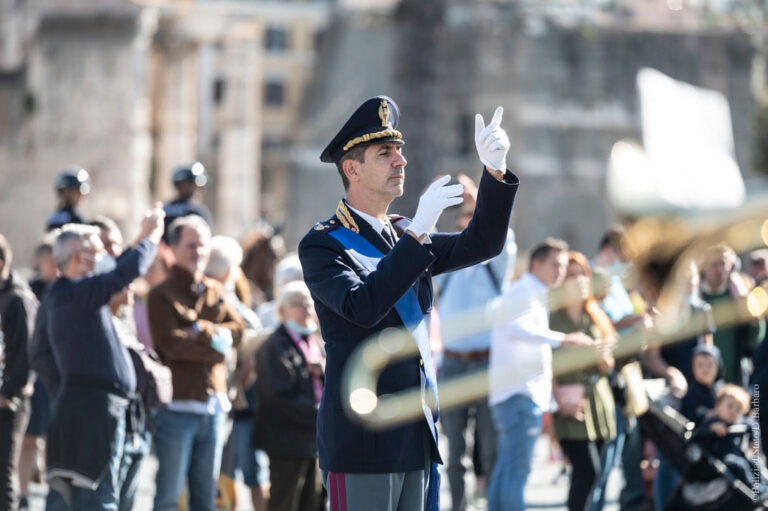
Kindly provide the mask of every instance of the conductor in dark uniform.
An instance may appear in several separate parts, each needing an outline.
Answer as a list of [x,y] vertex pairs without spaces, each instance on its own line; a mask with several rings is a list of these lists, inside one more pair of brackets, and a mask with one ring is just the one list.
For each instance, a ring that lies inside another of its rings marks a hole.
[[202,162],[193,162],[195,163],[180,165],[173,171],[173,183],[177,193],[176,198],[164,205],[165,217],[165,233],[169,232],[168,227],[177,218],[192,214],[202,217],[210,227],[213,227],[210,210],[198,199],[209,180]]
[[436,400],[436,383],[426,327],[433,300],[432,276],[492,259],[503,249],[519,179],[506,168],[505,159],[510,143],[501,125],[503,109],[499,107],[487,127],[479,113],[476,118],[476,146],[485,170],[479,186],[476,209],[467,229],[459,233],[435,233],[431,232],[444,208],[461,203],[463,188],[460,184],[449,185],[449,175],[434,181],[421,197],[413,220],[387,215],[390,202],[403,194],[406,160],[402,152],[403,134],[397,130],[400,112],[394,100],[382,95],[367,100],[355,111],[321,154],[321,161],[336,164],[347,194],[328,221],[317,223],[300,242],[299,252],[305,279],[313,298],[327,352],[326,378],[318,416],[317,434],[319,462],[334,510],[436,510],[439,491],[436,464],[441,462],[436,442],[437,409],[426,406],[423,420],[381,431],[372,431],[345,414],[340,381],[348,358],[362,342],[386,328],[406,326],[421,355],[389,366],[378,380],[378,394],[394,393],[415,387]]
[[62,169],[57,176],[55,183],[59,209],[49,216],[47,223],[46,232],[69,223],[83,224],[87,223],[85,219],[76,209],[84,196],[88,195],[91,189],[88,172],[84,168],[77,166],[73,166]]

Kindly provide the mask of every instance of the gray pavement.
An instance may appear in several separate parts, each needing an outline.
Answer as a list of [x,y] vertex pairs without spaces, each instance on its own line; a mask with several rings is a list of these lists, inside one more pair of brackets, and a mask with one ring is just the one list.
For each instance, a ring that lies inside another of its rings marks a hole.
[[[536,446],[532,473],[526,488],[526,501],[530,509],[566,511],[565,505],[568,488],[568,478],[562,472],[562,462],[548,460],[548,441],[542,436]],[[154,480],[157,464],[155,457],[149,457],[142,467],[140,488],[139,488],[134,511],[151,511],[154,492]],[[621,476],[615,469],[608,484],[608,504],[605,511],[618,511],[617,497],[621,484]],[[30,490],[31,496],[31,511],[43,511],[46,487],[42,485],[33,484]],[[450,496],[447,484],[447,476],[443,474],[443,484],[441,495],[441,510],[449,510]],[[245,488],[239,487],[241,507],[237,511],[252,511]],[[474,490],[474,475],[467,474],[467,492],[471,495]],[[484,511],[485,506],[469,506],[468,511]],[[446,452],[446,446],[441,441],[441,451]]]

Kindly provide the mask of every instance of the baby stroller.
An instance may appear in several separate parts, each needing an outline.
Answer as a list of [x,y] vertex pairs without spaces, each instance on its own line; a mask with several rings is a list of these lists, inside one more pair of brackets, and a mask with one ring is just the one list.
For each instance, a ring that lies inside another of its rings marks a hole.
[[[713,455],[707,448],[707,433],[694,432],[694,424],[672,407],[661,402],[650,401],[647,412],[637,418],[644,434],[653,441],[657,447],[681,474],[677,487],[665,510],[670,511],[746,511],[768,509],[764,482],[758,470],[753,470],[752,464],[745,459],[741,460],[743,466],[739,466],[739,460],[722,460]],[[748,425],[739,424],[729,427],[728,435],[737,435],[741,437],[749,433]],[[745,469],[750,477],[754,476],[759,480],[750,487],[744,479]]]

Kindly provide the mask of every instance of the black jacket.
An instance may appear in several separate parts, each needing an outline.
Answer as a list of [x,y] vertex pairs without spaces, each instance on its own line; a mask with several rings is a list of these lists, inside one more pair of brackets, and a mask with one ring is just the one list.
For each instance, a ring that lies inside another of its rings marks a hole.
[[112,295],[119,292],[148,269],[156,255],[156,246],[147,238],[120,258],[115,269],[109,272],[71,280],[63,276],[52,284],[46,296],[48,325],[47,329],[56,364],[63,380],[81,376],[108,386],[115,382],[130,394],[136,387],[136,376],[133,363],[126,347],[118,336],[113,323],[113,317],[108,305]]
[[0,394],[9,399],[21,397],[22,389],[28,384],[30,373],[27,352],[27,347],[33,331],[38,305],[36,297],[25,281],[13,272],[7,280],[0,282],[0,317],[2,317],[3,350],[4,368],[0,373],[2,377],[0,384]]
[[[364,220],[351,210],[351,215],[359,227],[359,233],[384,254],[375,271],[369,271],[357,261],[351,251],[329,234],[340,225],[335,217],[318,224],[303,237],[298,249],[305,281],[311,291],[323,336],[327,356],[326,379],[318,417],[318,446],[320,467],[328,471],[346,473],[385,473],[424,470],[424,452],[431,451],[433,461],[440,461],[439,453],[431,438],[426,418],[376,432],[346,415],[342,402],[342,376],[348,359],[364,341],[390,327],[399,328],[404,325],[395,308],[397,302],[409,289],[414,288],[423,314],[431,312],[433,297],[431,276],[471,266],[494,257],[504,249],[513,203],[520,182],[510,171],[506,172],[504,182],[499,182],[483,170],[474,216],[466,229],[460,233],[430,233],[431,243],[422,245],[411,236],[402,235],[393,247]],[[378,381],[378,395],[420,388],[420,369],[418,356],[389,365],[381,374]]]
[[257,352],[257,394],[253,438],[253,446],[264,450],[271,456],[313,458],[317,457],[316,436],[317,405],[315,398],[313,382],[306,359],[282,324],[264,343]]
[[701,424],[704,420],[707,413],[714,408],[715,402],[715,384],[711,387],[707,387],[694,380],[689,386],[688,391],[682,399],[681,406],[681,411],[685,417],[692,421],[697,425]]

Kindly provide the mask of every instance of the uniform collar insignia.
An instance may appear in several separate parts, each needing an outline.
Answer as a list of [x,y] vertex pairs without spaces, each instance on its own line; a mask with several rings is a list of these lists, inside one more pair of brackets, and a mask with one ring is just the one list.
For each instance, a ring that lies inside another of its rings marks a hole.
[[348,209],[343,199],[339,201],[336,212],[336,217],[340,222],[343,226],[359,234],[359,228],[357,223]]

